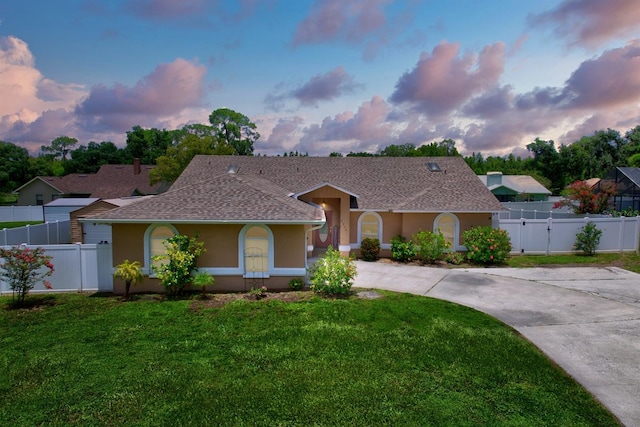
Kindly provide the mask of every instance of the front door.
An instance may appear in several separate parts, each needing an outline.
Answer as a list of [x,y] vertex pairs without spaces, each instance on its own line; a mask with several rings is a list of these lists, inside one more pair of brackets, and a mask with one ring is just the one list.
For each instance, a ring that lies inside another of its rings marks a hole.
[[325,210],[325,214],[326,220],[325,224],[320,228],[315,231],[315,240],[314,244],[316,248],[328,248],[332,243],[332,232],[333,228],[332,217],[332,211]]

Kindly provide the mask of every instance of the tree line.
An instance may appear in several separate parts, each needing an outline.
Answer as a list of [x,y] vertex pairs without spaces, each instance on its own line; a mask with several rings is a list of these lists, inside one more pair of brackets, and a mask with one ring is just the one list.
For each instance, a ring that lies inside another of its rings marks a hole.
[[[0,193],[9,193],[36,176],[61,176],[72,173],[95,173],[103,164],[132,164],[137,157],[143,164],[156,165],[150,176],[151,182],[173,182],[196,154],[225,155],[253,155],[255,143],[260,136],[255,125],[246,116],[231,109],[222,108],[213,111],[209,117],[209,124],[190,124],[175,130],[135,127],[126,133],[126,145],[120,148],[110,141],[90,142],[86,145],[78,145],[78,140],[68,136],[57,137],[35,157],[30,156],[27,150],[9,142],[0,141]],[[531,175],[556,195],[574,181],[605,176],[617,166],[640,167],[640,124],[622,134],[614,129],[600,130],[589,136],[584,136],[571,144],[556,146],[554,141],[537,138],[526,147],[531,157],[501,156],[484,156],[479,152],[463,157],[476,174],[482,175],[492,171],[501,172],[506,175]],[[461,156],[452,139],[415,146],[411,143],[388,145],[376,153],[350,152],[346,156],[432,157],[437,156]],[[283,156],[307,156],[297,152],[284,152]],[[343,153],[333,152],[329,156],[343,156]]]

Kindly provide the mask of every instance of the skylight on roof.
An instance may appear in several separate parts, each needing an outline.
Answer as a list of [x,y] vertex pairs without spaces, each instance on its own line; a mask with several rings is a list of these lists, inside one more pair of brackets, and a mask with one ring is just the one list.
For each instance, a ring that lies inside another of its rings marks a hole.
[[239,166],[235,165],[229,165],[227,168],[226,172],[229,174],[235,174],[238,172],[239,168]]
[[429,162],[427,163],[428,169],[432,172],[440,172],[442,171],[440,167],[437,163],[433,162]]

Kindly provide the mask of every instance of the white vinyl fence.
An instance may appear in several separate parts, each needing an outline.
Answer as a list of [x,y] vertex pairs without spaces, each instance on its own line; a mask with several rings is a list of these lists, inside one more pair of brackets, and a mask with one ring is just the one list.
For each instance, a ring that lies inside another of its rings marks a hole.
[[44,221],[44,213],[43,206],[2,206],[0,209],[0,222],[11,222],[34,221]]
[[[52,285],[53,290],[47,290],[44,285],[38,284],[32,292],[86,291],[113,292],[112,263],[112,245],[100,244],[79,244],[56,245],[33,245],[28,247],[42,246],[45,250],[45,254],[53,257],[54,273],[48,280]],[[0,280],[0,294],[7,294],[12,292],[8,284]]]
[[21,227],[0,230],[0,246],[18,245],[22,244],[33,245],[54,245],[71,243],[70,220],[59,221]]
[[597,252],[607,252],[638,251],[640,238],[640,217],[576,217],[569,219],[558,219],[554,218],[540,219],[501,219],[494,221],[494,225],[508,232],[511,240],[512,248],[512,254],[520,253],[529,254],[569,253],[573,251],[576,235],[587,222],[593,222],[602,233]]

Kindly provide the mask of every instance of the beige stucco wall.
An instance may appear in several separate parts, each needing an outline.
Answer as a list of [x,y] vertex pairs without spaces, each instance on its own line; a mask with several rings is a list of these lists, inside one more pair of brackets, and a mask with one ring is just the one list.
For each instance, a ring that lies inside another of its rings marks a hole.
[[[350,195],[331,187],[325,186],[300,196],[299,199],[308,202],[314,203],[323,207],[323,209],[332,211],[333,217],[333,225],[339,226],[339,245],[344,246],[348,246],[350,242],[351,225],[350,222]],[[312,237],[312,243],[315,247],[315,243]]]
[[[206,251],[200,256],[198,266],[202,268],[237,268],[243,265],[238,255],[240,232],[244,226],[239,224],[173,224],[179,233],[191,236],[197,235],[198,241],[204,242]],[[305,268],[305,227],[301,225],[270,225],[269,228],[273,234],[274,254],[274,268]],[[150,224],[112,224],[113,246],[113,264],[117,265],[127,259],[131,261],[140,261],[144,266],[144,235]],[[243,291],[255,286],[260,286],[263,282],[246,280],[241,276],[215,276],[217,284],[209,290],[218,291]],[[272,276],[264,280],[264,284],[270,289],[288,289],[289,280],[301,276]],[[143,283],[135,287],[131,292],[162,292],[163,290],[157,279],[145,277]],[[124,293],[124,283],[118,279],[114,279],[114,293]]]
[[[381,244],[389,244],[392,238],[397,235],[401,235],[411,240],[412,235],[422,230],[433,231],[434,222],[440,213],[400,213],[376,212],[382,218],[383,224],[383,236]],[[459,245],[463,245],[462,236],[464,231],[468,230],[474,227],[491,225],[491,213],[454,213],[459,221]],[[351,212],[350,217],[350,241],[353,245],[358,243],[358,220],[364,212]],[[391,257],[390,250],[384,248],[379,255],[382,257]],[[355,256],[359,256],[358,251],[354,251]]]

